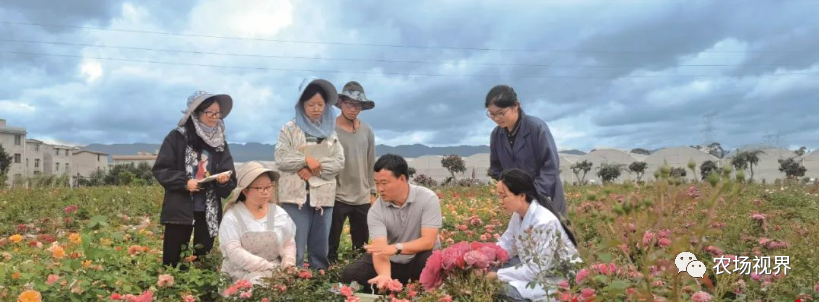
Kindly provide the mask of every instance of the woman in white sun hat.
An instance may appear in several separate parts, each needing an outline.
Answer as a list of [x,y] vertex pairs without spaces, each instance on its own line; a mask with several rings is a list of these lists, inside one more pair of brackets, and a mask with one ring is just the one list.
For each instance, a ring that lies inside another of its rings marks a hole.
[[249,162],[240,169],[237,176],[238,184],[225,208],[225,213],[219,231],[220,249],[223,256],[222,271],[232,278],[233,282],[243,279],[259,285],[264,277],[269,277],[275,269],[295,266],[296,249],[295,238],[296,226],[286,212],[275,204],[276,186],[280,174],[271,169],[266,168],[259,162]]

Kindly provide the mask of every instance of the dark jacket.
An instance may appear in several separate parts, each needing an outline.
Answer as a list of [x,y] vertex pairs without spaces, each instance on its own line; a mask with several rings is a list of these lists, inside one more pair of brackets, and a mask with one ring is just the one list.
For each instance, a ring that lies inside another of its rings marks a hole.
[[520,115],[520,127],[515,138],[514,147],[510,146],[509,140],[506,134],[506,130],[498,126],[493,130],[490,140],[490,164],[489,173],[492,178],[497,179],[504,170],[512,168],[519,168],[530,174],[535,180],[535,186],[539,193],[552,199],[552,205],[555,211],[567,218],[566,206],[563,187],[559,175],[559,157],[555,143],[549,128],[544,121],[536,117],[527,115],[521,110]]
[[[185,156],[187,141],[185,135],[174,129],[164,139],[152,171],[156,179],[165,189],[160,220],[161,224],[171,224],[194,225],[194,202],[190,192],[186,189],[188,180],[192,178],[186,173]],[[221,222],[222,212],[221,199],[227,198],[236,186],[234,163],[227,144],[222,152],[217,152],[207,145],[203,143],[201,144],[207,148],[212,157],[211,162],[215,163],[214,172],[219,173],[230,170],[234,171],[229,181],[223,185],[213,181],[199,186],[203,189],[213,188],[215,193],[219,198],[219,218]]]

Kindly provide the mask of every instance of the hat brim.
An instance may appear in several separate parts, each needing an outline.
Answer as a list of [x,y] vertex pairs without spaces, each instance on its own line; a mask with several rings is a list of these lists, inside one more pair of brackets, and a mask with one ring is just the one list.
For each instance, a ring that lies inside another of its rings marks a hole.
[[[250,183],[263,174],[267,173],[276,186],[278,186],[278,181],[280,178],[280,174],[272,169],[264,168],[257,168],[252,171],[242,176],[242,179],[248,178],[249,180],[245,186],[238,185],[233,191],[230,198],[227,202],[236,202],[236,201],[242,193],[241,193]],[[237,183],[241,183],[242,180],[237,180]]]
[[[363,100],[351,97],[350,96],[343,93],[339,93],[339,100],[343,99],[341,98],[346,98],[350,100],[360,102],[362,105],[362,111],[367,110],[374,109],[375,105],[374,101],[367,99],[365,96]],[[339,102],[334,105],[338,108],[341,109],[341,102]]]
[[213,95],[205,94],[195,99],[188,107],[184,113],[184,115],[177,125],[181,127],[184,126],[187,121],[193,113],[197,107],[198,107],[205,101],[211,98],[215,98],[215,101],[220,104],[221,119],[226,118],[232,110],[233,104],[233,100],[229,95],[223,94],[219,94]]
[[337,105],[338,101],[338,93],[335,87],[329,81],[321,79],[316,79],[312,81],[306,86],[313,85],[317,85],[325,91],[327,95],[327,100],[325,100],[325,103],[330,106]]

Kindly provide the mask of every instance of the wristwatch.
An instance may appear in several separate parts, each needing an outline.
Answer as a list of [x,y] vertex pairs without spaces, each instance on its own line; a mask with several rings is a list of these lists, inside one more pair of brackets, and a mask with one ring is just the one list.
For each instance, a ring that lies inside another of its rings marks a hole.
[[403,249],[402,243],[398,243],[394,245],[396,247],[397,251],[396,250],[396,255],[400,255],[402,252],[402,247]]

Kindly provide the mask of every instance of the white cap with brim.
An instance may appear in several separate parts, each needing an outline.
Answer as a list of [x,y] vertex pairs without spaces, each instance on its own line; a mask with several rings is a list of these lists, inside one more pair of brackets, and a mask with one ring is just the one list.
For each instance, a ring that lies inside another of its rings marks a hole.
[[277,183],[281,175],[273,169],[267,168],[258,162],[252,161],[243,165],[237,174],[237,186],[233,191],[228,203],[228,204],[235,203],[241,193],[241,191],[248,187],[256,178],[265,173],[267,173],[273,182]]

